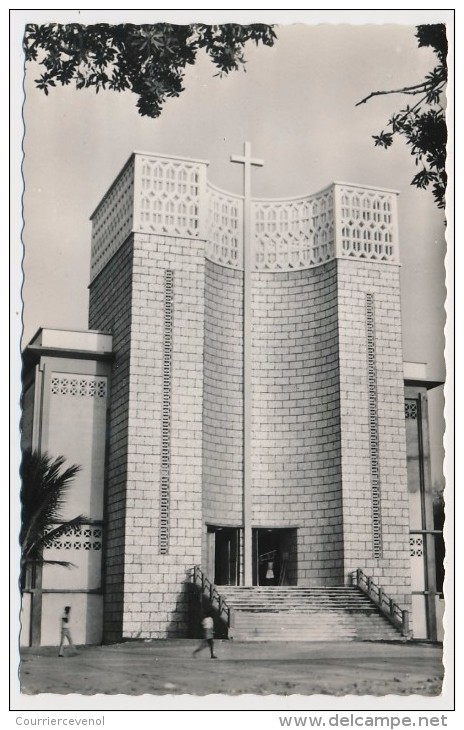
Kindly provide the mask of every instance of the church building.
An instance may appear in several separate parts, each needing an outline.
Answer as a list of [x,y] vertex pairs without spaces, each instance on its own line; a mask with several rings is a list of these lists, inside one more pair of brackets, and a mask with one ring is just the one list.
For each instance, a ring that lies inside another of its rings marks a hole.
[[196,591],[210,601],[229,638],[240,637],[238,612],[232,609],[239,593],[269,601],[286,593],[301,601],[319,601],[320,615],[327,614],[345,589],[366,595],[401,626],[403,637],[442,639],[442,525],[432,500],[426,391],[440,384],[428,380],[426,363],[404,363],[402,348],[397,191],[336,182],[319,192],[283,199],[255,199],[251,193],[252,166],[263,163],[252,158],[248,142],[242,155],[230,159],[244,168],[243,196],[219,189],[208,180],[206,161],[135,152],[92,214],[92,245],[88,332],[40,329],[24,352],[23,445],[81,465],[65,508],[67,520],[82,513],[87,521],[47,547],[45,558],[71,561],[76,567],[46,566],[27,582],[22,601],[22,645],[59,643],[58,621],[64,605],[73,605],[75,643],[92,643],[191,636]]

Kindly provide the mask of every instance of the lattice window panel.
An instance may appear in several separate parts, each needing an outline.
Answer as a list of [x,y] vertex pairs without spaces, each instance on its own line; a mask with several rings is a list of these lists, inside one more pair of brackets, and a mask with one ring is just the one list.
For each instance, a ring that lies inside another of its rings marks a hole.
[[373,294],[367,293],[365,302],[366,314],[367,357],[368,371],[368,412],[369,434],[370,466],[372,498],[372,520],[373,542],[373,553],[375,558],[382,558],[381,504],[381,492],[379,452],[378,414],[377,391],[377,376],[375,342],[375,311]]
[[76,376],[71,376],[55,373],[51,379],[51,393],[54,395],[61,395],[81,397],[92,397],[98,399],[106,398],[107,394],[107,377],[103,378]]
[[408,419],[416,420],[418,416],[418,405],[416,400],[409,400],[405,402],[405,418]]
[[161,554],[169,554],[169,527],[170,493],[171,440],[171,405],[172,383],[172,357],[173,335],[173,293],[174,275],[172,270],[166,270],[165,277],[164,322],[163,345],[162,401],[161,428],[161,454],[160,477],[160,517],[159,548]]
[[200,164],[189,161],[138,155],[137,160],[138,187],[136,205],[138,213],[135,225],[137,232],[153,233],[186,237],[199,237]]
[[324,263],[333,258],[335,253],[334,240],[334,218],[333,187],[310,197],[284,201],[254,201],[252,205],[254,226],[255,264],[256,269],[273,271],[299,269],[305,268]]
[[378,191],[346,186],[338,186],[339,206],[342,255],[348,258],[364,259],[374,261],[395,262],[397,258],[397,246],[395,224],[395,194],[384,191]]
[[69,527],[59,536],[53,538],[45,544],[45,548],[67,551],[67,550],[98,551],[102,551],[102,527],[91,525],[81,525],[73,527]]
[[97,209],[92,218],[91,281],[95,278],[131,233],[133,224],[134,190],[134,164],[132,159],[118,177]]
[[212,261],[233,268],[243,268],[243,199],[238,196],[233,196],[208,184],[207,192],[208,206],[208,218],[206,234],[206,257]]
[[423,537],[419,536],[415,537],[411,536],[409,540],[410,552],[410,557],[423,557],[424,553]]

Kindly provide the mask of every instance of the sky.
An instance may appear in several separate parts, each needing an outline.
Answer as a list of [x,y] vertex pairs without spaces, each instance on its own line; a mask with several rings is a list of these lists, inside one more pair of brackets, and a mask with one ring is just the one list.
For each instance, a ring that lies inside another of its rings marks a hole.
[[[232,192],[241,192],[241,166],[230,164],[230,154],[242,154],[244,140],[251,142],[253,156],[263,159],[265,167],[253,170],[252,192],[255,197],[286,197],[314,193],[335,180],[398,189],[404,360],[426,363],[429,379],[444,380],[445,272],[444,212],[437,209],[430,191],[419,191],[409,184],[417,168],[404,142],[398,139],[388,151],[374,147],[372,136],[384,129],[390,115],[399,109],[403,98],[383,95],[357,107],[356,103],[373,91],[396,88],[419,82],[433,66],[436,58],[430,49],[419,49],[414,35],[416,23],[437,21],[415,12],[396,11],[392,22],[381,22],[384,15],[373,16],[377,24],[365,24],[367,13],[353,10],[340,25],[334,12],[324,15],[325,23],[314,24],[321,17],[306,10],[305,23],[297,12],[276,27],[277,39],[274,48],[246,46],[247,69],[219,79],[211,62],[202,54],[185,75],[185,90],[179,98],[168,100],[159,119],[142,118],[137,112],[135,94],[56,88],[47,97],[33,85],[41,70],[35,65],[27,66],[24,79],[23,198],[23,343],[27,343],[39,327],[87,329],[91,226],[89,216],[133,150],[137,150],[209,160],[208,180]],[[435,480],[441,480],[442,389],[430,393]],[[57,20],[56,14],[23,11],[18,23]],[[87,14],[83,22],[122,22],[119,14],[106,12],[106,17]],[[143,13],[136,22],[156,22]]]

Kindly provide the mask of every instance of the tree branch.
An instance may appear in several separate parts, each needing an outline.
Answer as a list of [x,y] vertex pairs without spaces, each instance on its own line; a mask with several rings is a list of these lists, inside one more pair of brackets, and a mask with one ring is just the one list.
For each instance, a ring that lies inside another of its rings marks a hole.
[[387,95],[400,93],[407,94],[414,94],[414,95],[427,90],[427,86],[430,86],[425,82],[412,86],[406,87],[400,89],[383,91],[376,91],[372,92],[355,105],[355,107],[367,102],[370,99],[376,96],[383,95]]

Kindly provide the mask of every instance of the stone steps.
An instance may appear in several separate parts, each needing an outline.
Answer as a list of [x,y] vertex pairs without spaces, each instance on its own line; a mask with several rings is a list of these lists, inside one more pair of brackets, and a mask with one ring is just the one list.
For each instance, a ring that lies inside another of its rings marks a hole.
[[217,588],[233,611],[233,625],[229,630],[229,638],[245,641],[293,641],[388,640],[401,640],[401,635],[366,596],[354,587],[307,588],[293,587],[223,587]]

